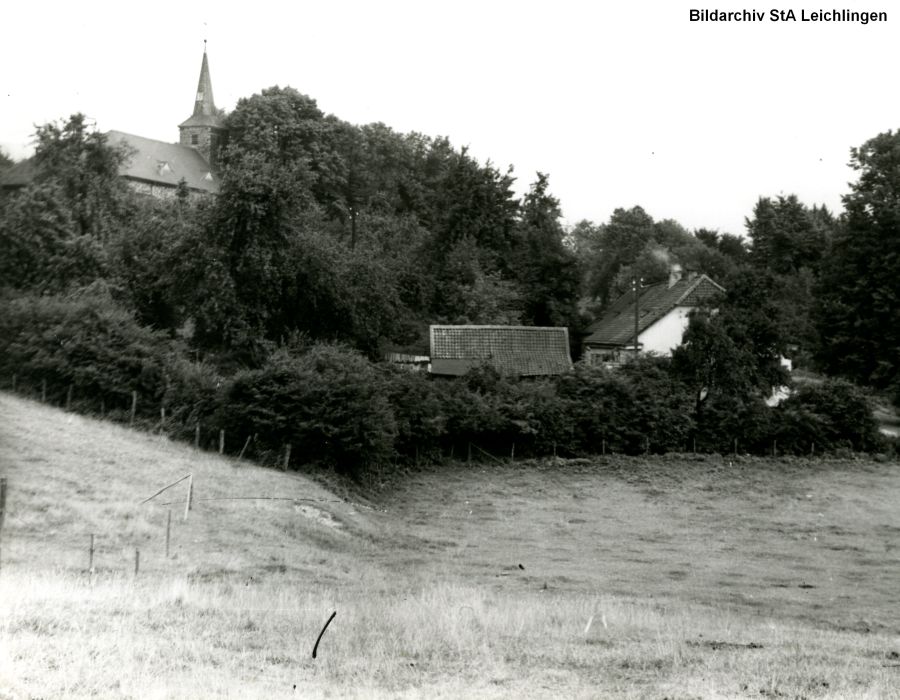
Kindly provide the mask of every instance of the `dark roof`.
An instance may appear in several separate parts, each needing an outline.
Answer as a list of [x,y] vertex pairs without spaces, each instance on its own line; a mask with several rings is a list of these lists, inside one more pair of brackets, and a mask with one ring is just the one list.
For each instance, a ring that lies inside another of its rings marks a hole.
[[36,174],[36,169],[33,157],[17,162],[8,170],[4,173],[0,174],[0,186],[11,188],[23,187],[32,182]]
[[[153,184],[174,187],[184,178],[188,187],[202,192],[217,193],[219,189],[219,181],[202,155],[193,148],[164,142],[116,131],[108,131],[105,135],[110,146],[115,146],[124,143],[132,150],[130,158],[120,170],[120,176]],[[0,178],[0,185],[11,188],[25,186],[33,180],[37,172],[33,157],[16,164]]]
[[180,127],[197,126],[223,127],[223,122],[215,106],[207,55],[204,49],[194,108],[192,115],[180,125]]
[[432,325],[430,329],[431,374],[459,376],[478,366],[489,365],[505,375],[531,376],[560,374],[571,370],[572,364],[569,353],[568,329],[563,327],[542,327],[467,325],[460,326]]
[[[669,288],[667,282],[651,285],[644,289],[639,298],[639,335],[677,306],[697,307],[702,305],[718,294],[724,292],[723,288],[704,274],[692,279],[681,279]],[[618,298],[607,310],[602,317],[589,326],[589,334],[583,342],[588,345],[620,346],[631,345],[634,339],[634,297],[632,293],[626,293]]]
[[219,189],[219,179],[212,173],[209,165],[200,153],[191,147],[159,141],[117,131],[111,131],[106,133],[110,145],[127,144],[134,152],[120,173],[124,177],[159,185],[176,186],[183,177],[189,188],[211,193],[217,193]]

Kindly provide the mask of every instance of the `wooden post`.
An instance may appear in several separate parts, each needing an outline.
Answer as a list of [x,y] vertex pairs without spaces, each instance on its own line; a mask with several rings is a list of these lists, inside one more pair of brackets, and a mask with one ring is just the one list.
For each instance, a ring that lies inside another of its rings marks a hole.
[[553,442],[553,454],[554,460],[557,456],[557,444],[555,440]]
[[136,577],[137,576],[139,572],[139,568],[140,556],[139,549],[135,548],[135,557],[134,576]]
[[167,512],[166,536],[165,543],[165,558],[168,559],[170,555],[170,542],[171,520],[171,508]]
[[195,427],[195,435],[194,444],[195,448],[199,448],[200,444],[200,439],[201,427],[199,421]]
[[467,458],[467,464],[471,463],[472,447],[472,443],[468,441]]
[[105,399],[101,398],[100,410],[101,412],[101,418],[105,417]]
[[225,430],[220,428],[219,435],[219,453],[220,455],[224,453],[225,439]]
[[160,414],[161,418],[160,423],[160,432],[162,432],[165,424],[166,416],[166,411],[165,406],[162,406],[160,410]]
[[67,389],[66,404],[65,408],[68,412],[70,410],[71,406],[73,391],[73,386],[74,385],[70,384]]
[[814,456],[815,452],[815,444],[813,440],[811,443],[811,448],[810,455],[813,456]]
[[415,462],[415,466],[418,467],[419,465],[419,449],[417,444],[414,448]]
[[188,480],[188,488],[185,506],[184,517],[185,522],[188,518],[188,514],[191,509],[192,505],[193,487],[193,477],[191,473]]
[[42,403],[46,403],[46,379],[42,379],[42,390],[41,399]]
[[515,460],[515,443],[513,440],[511,447],[510,460],[513,461]]
[[12,391],[14,392],[16,391],[17,381],[17,374],[13,374],[12,379]]
[[93,563],[95,548],[95,535],[91,533],[90,537],[89,556],[89,564],[88,571],[92,574],[94,570]]
[[249,445],[253,436],[248,436],[239,454],[238,458],[239,460],[243,458],[245,452]]
[[138,395],[136,390],[132,390],[132,401],[130,417],[130,421],[129,425],[133,426],[135,420]]
[[649,454],[650,448],[650,442],[648,437],[645,437],[645,454]]
[[283,471],[287,471],[289,466],[292,447],[290,443],[286,443],[283,465]]
[[[0,478],[0,543],[2,543],[2,530],[5,513],[6,505],[7,482],[7,478]],[[2,558],[0,558],[0,566],[2,566]]]
[[738,439],[734,437],[734,456],[737,457],[738,453]]
[[606,441],[604,437],[601,442],[601,454],[605,456],[606,452]]
[[773,457],[777,457],[777,439],[773,439]]
[[696,441],[696,436],[694,436],[693,439],[693,453],[695,456],[697,452]]

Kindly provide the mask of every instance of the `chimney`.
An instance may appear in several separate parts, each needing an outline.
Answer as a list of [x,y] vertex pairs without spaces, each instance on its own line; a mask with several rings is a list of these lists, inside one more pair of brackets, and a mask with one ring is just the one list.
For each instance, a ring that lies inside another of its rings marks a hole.
[[673,263],[670,267],[669,273],[668,288],[672,288],[677,282],[681,280],[682,276],[682,266],[677,263]]

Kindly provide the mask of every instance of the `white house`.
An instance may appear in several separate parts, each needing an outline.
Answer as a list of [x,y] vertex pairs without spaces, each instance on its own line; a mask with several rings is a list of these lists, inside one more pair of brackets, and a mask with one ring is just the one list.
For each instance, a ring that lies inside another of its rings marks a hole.
[[635,314],[637,310],[637,348],[639,352],[669,356],[674,348],[680,345],[689,321],[688,316],[692,310],[707,303],[725,290],[706,275],[690,275],[683,278],[680,265],[673,265],[668,281],[645,287],[640,291],[636,305],[634,293],[627,293],[618,298],[601,317],[589,327],[589,334],[583,342],[583,358],[590,364],[618,364],[635,351]]

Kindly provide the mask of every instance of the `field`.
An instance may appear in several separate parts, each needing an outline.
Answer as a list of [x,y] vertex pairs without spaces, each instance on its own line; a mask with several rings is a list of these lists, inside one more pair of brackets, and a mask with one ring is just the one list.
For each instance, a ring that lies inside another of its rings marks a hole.
[[[265,469],[0,393],[0,475],[8,480],[7,512],[0,537],[0,698],[272,698],[349,697],[900,698],[900,464],[864,460],[765,460],[711,456],[442,465],[419,471],[400,486],[368,498],[302,474]],[[194,504],[185,521],[186,481],[141,506],[140,501],[187,473],[193,474]],[[165,532],[171,512],[171,556],[165,557]],[[93,571],[88,571],[90,535],[94,535]],[[333,611],[335,615],[311,656],[319,634]]]

